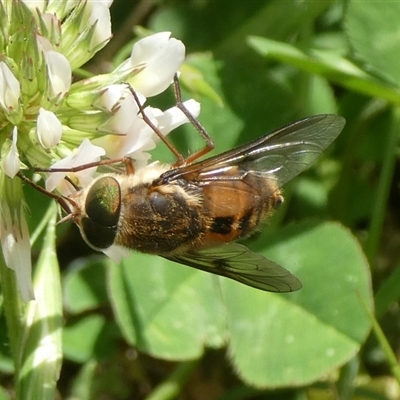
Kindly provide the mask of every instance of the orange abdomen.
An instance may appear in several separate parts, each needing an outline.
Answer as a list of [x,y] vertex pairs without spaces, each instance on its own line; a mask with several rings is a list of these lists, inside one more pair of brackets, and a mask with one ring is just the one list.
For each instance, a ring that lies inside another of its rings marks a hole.
[[218,182],[213,182],[207,185],[203,186],[204,200],[203,206],[209,222],[203,239],[206,244],[222,242],[229,242],[248,235],[257,229],[266,216],[276,208],[281,203],[283,199],[275,183],[270,180],[249,174],[241,180],[229,180]]

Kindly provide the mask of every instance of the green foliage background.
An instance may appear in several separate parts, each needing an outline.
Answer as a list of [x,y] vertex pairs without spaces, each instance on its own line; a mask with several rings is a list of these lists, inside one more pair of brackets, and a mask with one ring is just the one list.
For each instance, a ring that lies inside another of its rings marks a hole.
[[[283,265],[302,280],[303,290],[285,295],[265,293],[158,258],[134,254],[119,267],[88,249],[74,227],[57,227],[58,258],[62,274],[64,318],[44,322],[52,335],[63,324],[63,367],[51,390],[44,391],[39,368],[29,371],[17,382],[22,398],[54,398],[54,389],[60,398],[93,399],[342,399],[398,399],[400,376],[395,355],[399,350],[399,316],[400,275],[398,271],[400,234],[398,144],[400,125],[400,1],[330,1],[266,0],[262,1],[190,0],[129,2],[116,0],[112,6],[114,39],[87,69],[96,70],[127,57],[133,41],[148,31],[169,31],[187,45],[187,61],[182,70],[181,80],[185,98],[195,97],[202,105],[200,120],[216,143],[215,153],[226,150],[304,116],[322,113],[338,113],[348,120],[344,132],[313,167],[285,187],[285,203],[262,232],[245,242],[247,246]],[[0,400],[10,398],[13,371],[6,330],[0,330]],[[49,262],[56,263],[54,221],[36,242],[38,275]],[[173,135],[178,147],[187,153],[202,145],[193,128],[186,126]],[[44,216],[49,205],[27,187],[27,196],[31,196],[31,227],[33,232]],[[28,331],[32,350],[45,330],[40,323]],[[174,103],[171,93],[150,102],[164,107]],[[153,157],[172,162],[171,154],[159,147]],[[58,276],[49,276],[42,289],[53,288]]]

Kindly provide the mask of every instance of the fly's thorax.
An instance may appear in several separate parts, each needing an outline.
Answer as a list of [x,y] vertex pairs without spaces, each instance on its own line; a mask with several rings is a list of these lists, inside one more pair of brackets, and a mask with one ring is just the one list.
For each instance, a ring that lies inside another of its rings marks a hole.
[[257,230],[265,219],[283,202],[283,198],[277,184],[274,180],[248,173],[243,179],[226,181],[219,183],[217,182],[204,186],[204,207],[209,218],[209,222],[204,241],[210,243],[230,242],[247,236]]
[[204,230],[204,224],[202,216],[202,200],[201,189],[184,181],[177,181],[173,184],[169,183],[164,185],[145,183],[134,186],[125,185],[122,189],[122,202],[118,233],[116,239],[116,244],[137,250],[142,252],[163,255],[168,255],[183,251],[192,247],[202,234]]

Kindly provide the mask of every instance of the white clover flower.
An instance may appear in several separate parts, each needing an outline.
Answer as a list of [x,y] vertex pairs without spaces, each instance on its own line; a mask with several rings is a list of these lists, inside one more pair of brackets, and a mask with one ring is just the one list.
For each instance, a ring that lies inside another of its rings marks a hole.
[[15,271],[19,291],[23,300],[28,301],[34,298],[32,283],[31,272],[32,268],[30,246],[29,233],[26,221],[24,217],[24,205],[22,199],[22,182],[18,179],[11,179],[0,171],[0,234],[1,246],[5,262],[7,266]]
[[130,119],[130,124],[125,134],[121,135],[109,135],[92,140],[94,143],[104,148],[107,156],[112,159],[117,159],[122,157],[129,156],[134,152],[144,147],[148,142],[152,141],[153,131],[143,120],[136,115],[135,115]]
[[8,115],[19,108],[20,92],[20,84],[11,70],[7,64],[3,60],[0,63],[0,106],[5,114]]
[[[55,12],[60,20],[64,19],[62,28],[63,32],[59,45],[59,49],[60,53],[64,54],[71,64],[72,69],[79,67],[88,61],[99,50],[105,46],[112,36],[111,29],[111,22],[109,8],[111,1],[94,1],[67,2],[55,1],[49,3],[49,9],[42,11]],[[72,9],[81,15],[77,17],[71,11]]]
[[[125,135],[132,124],[133,119],[138,118],[139,109],[138,105],[126,85],[114,85],[116,84],[106,87],[103,94],[101,95],[95,105],[108,111],[111,117],[103,124],[99,126],[99,129],[107,132],[111,132],[114,134],[118,134]],[[146,99],[142,94],[137,94],[141,104],[145,103]]]
[[46,61],[48,72],[49,81],[52,93],[55,96],[64,96],[68,91],[70,87],[71,83],[71,67],[67,59],[61,54],[55,51],[49,51],[45,53]]
[[107,42],[111,36],[111,21],[110,17],[109,8],[112,2],[110,1],[101,1],[101,2],[92,0],[88,2],[89,7],[87,7],[88,13],[89,14],[87,18],[89,24],[94,25],[95,27],[89,46],[92,50],[96,48],[103,43]]
[[[88,139],[84,139],[78,148],[73,150],[70,155],[53,164],[51,168],[72,168],[99,161],[101,157],[105,155],[105,150],[101,147],[93,145]],[[74,191],[64,179],[67,173],[63,172],[51,172],[46,182],[46,190],[52,192],[58,185],[60,193],[67,195]],[[71,174],[69,174],[76,183],[82,187],[87,186],[92,181],[92,177],[96,170],[96,168],[87,168],[80,171]]]
[[130,83],[134,89],[147,97],[156,95],[164,91],[171,83],[174,75],[182,64],[185,56],[185,48],[182,42],[176,39],[170,37],[171,32],[162,32],[142,39],[133,46],[131,57],[120,66],[116,71],[137,70],[138,72],[126,81]]
[[17,129],[15,126],[12,133],[12,138],[10,141],[9,139],[4,142],[3,147],[1,162],[1,168],[6,175],[11,178],[14,178],[20,169],[20,163],[18,150],[17,145]]
[[49,97],[64,97],[71,85],[72,77],[72,72],[70,64],[67,58],[62,54],[54,50],[54,49],[49,39],[40,35],[36,35],[38,49],[42,52],[47,69],[47,75],[49,87]]
[[62,127],[61,123],[57,117],[52,111],[48,111],[41,107],[39,110],[39,113],[37,119],[36,131],[37,139],[44,149],[50,149],[56,146],[60,142],[62,135]]
[[[187,118],[178,107],[174,106],[157,116],[158,126],[161,132],[165,135],[169,133],[183,124],[188,122]],[[196,118],[200,113],[200,103],[192,99],[184,102],[183,103],[184,106],[192,116]]]
[[17,211],[20,216],[18,221],[12,218],[13,213],[6,202],[1,202],[1,214],[0,235],[3,254],[6,265],[15,271],[19,289],[22,298],[25,302],[34,299],[34,290],[33,292],[31,273],[32,269],[30,244],[28,227],[25,218],[22,217],[24,211],[22,207]]
[[31,9],[31,11],[35,11],[37,9],[43,12],[44,9],[47,2],[46,0],[22,0],[25,5]]

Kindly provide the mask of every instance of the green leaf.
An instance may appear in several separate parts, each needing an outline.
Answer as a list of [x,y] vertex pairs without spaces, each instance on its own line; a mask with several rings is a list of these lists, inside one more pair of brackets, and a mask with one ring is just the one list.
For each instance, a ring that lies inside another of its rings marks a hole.
[[199,53],[199,54],[192,55],[186,59],[186,63],[182,65],[181,70],[181,74],[179,78],[181,85],[185,86],[193,96],[203,96],[215,102],[216,106],[223,107],[223,102],[220,96],[212,86],[206,81],[203,73],[198,69],[190,64],[190,60],[195,63],[197,59],[207,59],[204,61],[208,63],[212,62],[211,56],[208,54]]
[[[199,117],[200,122],[205,126],[208,133],[214,140],[216,153],[220,152],[229,148],[233,148],[237,143],[243,126],[243,121],[226,102],[223,96],[222,83],[218,72],[219,68],[218,62],[211,57],[196,55],[188,58],[188,68],[196,71],[206,77],[206,84],[212,87],[218,98],[218,102],[216,97],[203,92],[187,92],[183,89],[183,94],[184,100],[198,94],[203,96],[198,99],[201,103],[201,111]],[[185,129],[185,135],[181,135],[187,141],[186,148],[197,149],[204,145],[204,141],[190,124],[186,124]],[[186,84],[187,76],[184,79],[184,83],[190,90],[190,84]],[[183,73],[185,77],[185,68]]]
[[104,257],[98,256],[86,260],[85,261],[79,260],[70,265],[63,281],[64,297],[64,307],[71,313],[80,313],[97,308],[107,303],[107,296],[105,278],[107,264]]
[[101,359],[110,358],[116,349],[115,341],[116,333],[115,325],[109,323],[105,317],[101,315],[96,314],[86,316],[76,321],[71,322],[64,328],[63,335],[63,345],[65,356],[71,360],[78,362],[85,362],[91,359]]
[[167,378],[159,385],[154,389],[150,395],[146,397],[146,400],[172,400],[177,398],[187,383],[188,379],[197,365],[197,361],[187,361],[189,362],[180,363]]
[[62,305],[59,267],[55,249],[55,229],[57,214],[57,208],[55,204],[48,210],[53,214],[48,224],[41,252],[36,266],[34,280],[34,288],[36,300],[30,302],[27,307],[25,321],[25,330],[21,337],[20,349],[21,369],[18,378],[18,388],[19,398],[28,399],[45,399],[53,400],[56,395],[56,383],[60,374],[62,355],[61,337],[62,325]]
[[14,373],[14,367],[11,350],[8,335],[8,330],[4,328],[8,325],[4,314],[5,310],[1,309],[2,314],[0,317],[0,325],[4,329],[0,329],[0,372],[10,374]]
[[74,381],[71,388],[70,393],[70,398],[74,399],[87,400],[93,399],[93,388],[94,384],[97,374],[96,374],[99,364],[97,360],[91,360],[84,364],[83,364],[78,374],[74,377]]
[[266,38],[251,36],[248,40],[249,45],[261,55],[284,63],[290,64],[306,72],[321,75],[332,81],[345,87],[365,95],[379,97],[395,104],[400,104],[400,93],[398,89],[389,85],[385,82],[379,80],[370,75],[366,72],[350,61],[330,50],[309,50],[307,54],[295,46],[285,43],[274,41]]
[[217,283],[213,276],[166,260],[158,257],[141,254],[134,254],[123,262],[120,266],[110,265],[109,272],[109,286],[111,299],[117,321],[128,343],[136,346],[141,350],[158,357],[176,360],[192,359],[201,356],[205,345],[213,347],[221,347],[224,342],[225,334],[225,311],[216,287]]
[[[293,105],[296,101],[288,89],[284,78],[278,79],[267,71],[264,65],[255,65],[250,70],[245,61],[238,58],[232,58],[225,60],[217,60],[210,57],[197,55],[188,57],[188,64],[202,73],[211,87],[213,87],[223,101],[223,107],[206,97],[201,98],[201,112],[199,118],[215,142],[215,153],[231,149],[239,144],[256,138],[293,120],[296,114]],[[189,148],[198,148],[199,144],[191,144]],[[185,94],[184,98],[190,97],[191,93]],[[194,135],[188,133],[186,137],[193,137]]]
[[278,39],[284,39],[295,35],[310,24],[333,3],[333,0],[327,0],[300,2],[295,0],[270,0],[266,2],[237,2],[228,6],[225,0],[214,0],[202,4],[194,2],[180,2],[172,3],[167,7],[161,7],[152,15],[150,26],[153,31],[172,31],[174,36],[182,39],[186,45],[196,49],[210,49],[220,57],[221,55],[246,53],[246,49],[244,45],[245,39],[249,33],[268,36]]
[[[154,257],[134,255],[120,266],[110,266],[110,291],[116,316],[126,339],[141,350],[162,358],[181,360],[200,356],[205,345],[222,346],[224,336],[228,337],[229,353],[240,376],[249,383],[261,387],[299,386],[320,379],[331,371],[347,362],[360,347],[370,329],[370,322],[360,302],[360,295],[368,305],[372,303],[368,265],[357,242],[347,230],[336,224],[303,223],[284,229],[270,239],[271,245],[268,251],[260,251],[265,255],[285,266],[302,280],[304,287],[298,292],[282,295],[259,291],[230,280],[207,274]],[[228,321],[228,332],[223,328]],[[254,245],[260,245],[261,238]]]
[[[347,362],[359,349],[370,329],[370,322],[360,301],[361,296],[366,304],[372,304],[372,296],[368,265],[360,247],[349,231],[334,223],[302,223],[284,229],[269,239],[271,246],[263,254],[284,266],[297,276],[303,282],[303,287],[300,291],[285,295],[259,292],[230,282],[223,282],[223,293],[227,312],[230,337],[229,348],[233,363],[240,376],[247,382],[260,387],[273,387],[300,386],[321,379],[331,371]],[[265,236],[258,239],[258,245],[265,241]]]
[[218,49],[219,51],[223,50],[227,52],[237,52],[242,46],[236,45],[239,43],[244,43],[248,34],[259,34],[274,38],[286,39],[292,35],[296,35],[303,30],[308,30],[310,26],[320,14],[328,8],[333,2],[332,0],[323,0],[316,2],[312,1],[304,2],[299,2],[295,0],[287,0],[283,2],[279,0],[274,0],[268,2],[245,23],[240,25],[231,36],[226,39]]
[[399,26],[400,2],[383,0],[366,2],[354,1],[349,1],[345,19],[345,30],[356,55],[364,61],[373,72],[396,85],[398,87],[400,84],[399,54],[400,50],[400,35]]
[[337,107],[332,88],[326,80],[319,76],[314,75],[309,77],[307,81],[307,86],[305,89],[304,94],[308,94],[308,100],[307,104],[304,104],[303,97],[299,98],[298,101],[303,103],[303,108],[305,108],[304,114],[309,115],[328,113],[337,113]]
[[10,400],[12,399],[10,394],[9,394],[7,390],[1,387],[0,388],[0,400]]
[[381,285],[378,290],[375,297],[375,314],[378,319],[382,317],[390,308],[394,304],[400,299],[400,269],[398,264],[397,266],[388,278],[385,279]]

